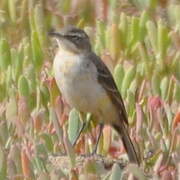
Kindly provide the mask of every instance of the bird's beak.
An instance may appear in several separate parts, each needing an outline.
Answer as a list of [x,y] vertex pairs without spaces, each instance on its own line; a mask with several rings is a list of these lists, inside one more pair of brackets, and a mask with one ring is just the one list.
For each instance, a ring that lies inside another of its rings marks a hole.
[[65,38],[65,37],[62,33],[53,31],[50,31],[48,34],[49,36],[55,39],[58,45],[58,46],[62,48],[63,41]]

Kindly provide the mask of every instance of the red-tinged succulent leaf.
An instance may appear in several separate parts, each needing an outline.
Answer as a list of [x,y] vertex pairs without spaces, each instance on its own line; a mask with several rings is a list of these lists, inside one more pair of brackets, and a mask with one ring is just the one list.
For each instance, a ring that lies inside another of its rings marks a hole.
[[159,170],[159,174],[161,177],[161,179],[166,180],[174,180],[175,179],[174,175],[175,175],[176,168],[172,166],[161,166]]
[[160,166],[158,171],[158,175],[159,173],[161,175],[163,172],[168,170],[168,166],[163,164],[163,165]]
[[120,154],[124,154],[125,152],[125,150],[122,143],[118,143],[117,145],[111,145],[109,149],[109,152],[112,157],[117,158],[118,158]]
[[103,21],[107,20],[108,16],[107,18],[108,12],[108,0],[99,0],[94,2],[97,4],[95,4],[96,12],[96,16],[98,20],[102,20]]
[[42,108],[41,110],[37,112],[38,111],[34,111],[31,115],[32,116],[34,129],[38,132],[41,130],[44,117],[44,111]]
[[174,130],[179,124],[180,126],[180,109],[176,114],[173,120],[173,126],[172,126]]
[[64,109],[64,105],[61,97],[59,95],[56,99],[55,104],[55,109],[57,116],[58,119],[60,123],[60,125],[62,125],[62,121],[61,120],[63,113]]
[[85,152],[85,143],[86,139],[85,141],[85,136],[80,136],[80,139],[79,137],[77,144],[76,142],[75,149],[76,153],[80,154],[84,154]]
[[54,107],[55,106],[57,95],[58,97],[60,93],[55,80],[54,78],[50,78],[46,81],[50,94],[50,101],[52,106]]
[[56,99],[55,106],[55,110],[57,115],[58,121],[59,119],[60,126],[63,126],[64,124],[68,119],[68,114],[69,114],[68,112],[70,108],[68,106],[64,101],[62,97],[58,96]]
[[23,174],[27,179],[28,176],[29,178],[31,173],[30,166],[30,161],[25,150],[26,149],[22,149],[21,154],[21,162]]
[[68,119],[68,116],[66,112],[63,112],[63,113],[60,119],[60,125],[63,126]]
[[161,97],[155,96],[151,96],[153,97],[149,97],[148,102],[148,104],[149,108],[153,110],[153,111],[157,111],[158,108],[161,108],[163,104],[161,99],[159,98]]
[[79,180],[77,172],[75,169],[71,169],[70,174],[69,180]]
[[18,103],[18,117],[21,122],[26,123],[30,116],[29,108],[28,107],[27,98],[22,96],[19,96]]
[[173,180],[173,177],[170,171],[167,170],[163,172],[161,176],[161,179],[164,180]]
[[51,122],[49,122],[48,126],[47,124],[47,129],[48,133],[53,134],[55,133],[55,128],[53,127],[53,123]]
[[23,149],[24,150],[28,158],[31,159],[35,151],[35,148],[33,143],[29,140],[25,140],[23,143],[22,147],[23,146],[22,150]]
[[114,146],[110,146],[109,151],[109,153],[113,155],[113,157],[115,153],[119,152],[119,149],[118,148]]
[[25,132],[25,128],[23,123],[21,123],[23,122],[19,120],[21,119],[16,118],[15,120],[16,128],[16,132],[18,136],[19,137],[23,137]]

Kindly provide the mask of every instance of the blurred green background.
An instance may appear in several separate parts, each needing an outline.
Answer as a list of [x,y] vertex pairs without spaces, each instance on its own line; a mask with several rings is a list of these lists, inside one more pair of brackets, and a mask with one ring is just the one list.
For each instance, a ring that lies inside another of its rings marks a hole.
[[[82,179],[110,179],[114,180],[123,179],[133,179],[133,175],[138,179],[180,179],[180,100],[180,0],[46,0],[0,0],[0,180],[9,179],[48,179],[69,179],[73,180]],[[97,152],[106,156],[110,162],[100,162],[92,158],[84,158],[82,162],[77,155],[91,153],[98,130],[93,122],[91,115],[87,113],[86,120],[88,125],[75,148],[70,144],[75,138],[82,124],[78,113],[74,108],[69,115],[54,81],[52,68],[53,58],[56,51],[56,45],[46,34],[53,29],[58,30],[69,23],[84,29],[90,37],[94,51],[99,55],[109,68],[114,76],[118,89],[121,93],[127,109],[130,127],[130,134],[138,149],[143,163],[140,168],[130,164],[124,169],[116,163],[111,163],[119,159],[126,161],[127,157],[119,137],[109,126],[105,127]]]

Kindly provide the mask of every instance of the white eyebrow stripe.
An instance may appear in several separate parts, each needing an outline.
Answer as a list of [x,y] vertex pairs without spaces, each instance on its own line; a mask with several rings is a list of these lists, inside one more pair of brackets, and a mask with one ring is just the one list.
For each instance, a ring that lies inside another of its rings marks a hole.
[[72,32],[72,33],[67,34],[70,36],[74,36],[81,37],[83,38],[87,36],[83,33],[76,32]]

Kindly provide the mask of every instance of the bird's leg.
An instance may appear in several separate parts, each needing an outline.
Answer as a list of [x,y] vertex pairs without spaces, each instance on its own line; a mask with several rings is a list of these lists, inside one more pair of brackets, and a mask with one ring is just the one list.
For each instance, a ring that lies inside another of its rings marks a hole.
[[100,138],[104,127],[104,124],[102,123],[100,123],[99,128],[99,132],[97,140],[94,148],[92,153],[90,154],[93,155],[97,153],[97,150]]
[[73,143],[72,146],[75,146],[79,138],[85,127],[86,123],[84,121],[83,123],[76,138]]
[[83,124],[82,125],[77,136],[72,145],[73,146],[75,146],[78,140],[86,125],[86,123],[83,119],[83,114],[81,113],[78,115],[80,116],[80,120],[81,120]]

